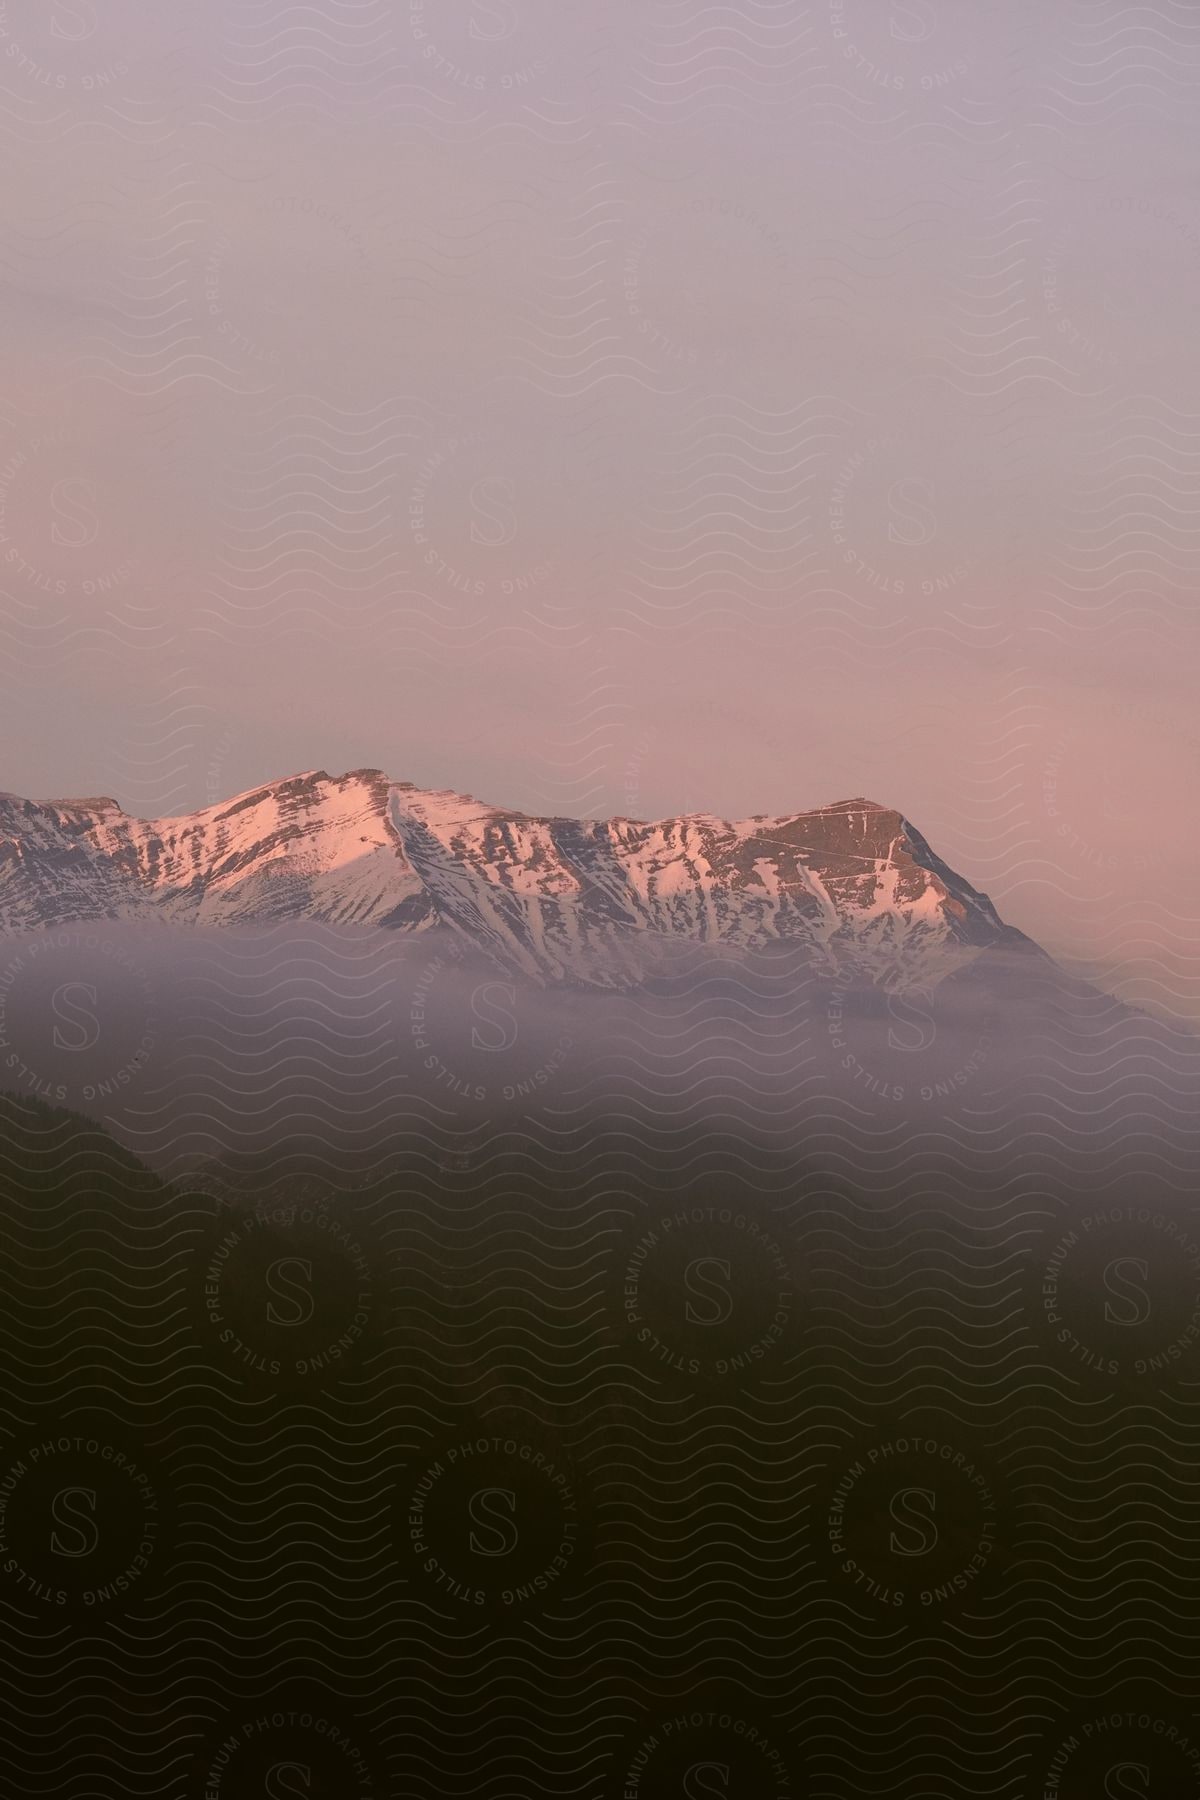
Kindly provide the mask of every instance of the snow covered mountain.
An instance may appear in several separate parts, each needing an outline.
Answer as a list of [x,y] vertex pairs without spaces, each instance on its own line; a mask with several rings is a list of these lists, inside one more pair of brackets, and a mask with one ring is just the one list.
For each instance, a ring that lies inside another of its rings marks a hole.
[[444,925],[537,981],[575,980],[608,987],[640,978],[664,945],[701,941],[739,951],[784,943],[807,950],[813,967],[838,980],[864,979],[893,991],[932,987],[988,950],[1029,943],[1001,921],[990,901],[943,863],[901,813],[860,798],[801,813],[730,822],[704,813],[650,822],[619,818],[599,822],[534,817],[449,791],[429,792],[368,769],[334,777],[320,771],[294,776],[186,816],[141,821],[107,798],[37,802],[0,794],[0,932],[18,934],[74,923],[112,919],[223,927],[305,918],[416,931]]

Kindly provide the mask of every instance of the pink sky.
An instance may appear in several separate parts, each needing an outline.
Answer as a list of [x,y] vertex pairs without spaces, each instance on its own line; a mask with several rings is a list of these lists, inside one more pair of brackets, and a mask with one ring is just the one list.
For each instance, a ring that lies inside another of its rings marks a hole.
[[1200,201],[1195,133],[1200,27],[1185,7],[1147,14],[926,0],[741,5],[355,0],[291,9],[225,0],[184,21],[159,4],[0,5],[0,86],[15,177],[6,185],[0,479],[0,678],[6,721],[3,787],[35,795],[110,791],[134,812],[183,811],[297,769],[383,766],[391,775],[556,813],[783,812],[860,794],[896,805],[1017,924],[1131,992],[1190,1007],[1200,988],[1195,961],[1196,577],[1200,543]]

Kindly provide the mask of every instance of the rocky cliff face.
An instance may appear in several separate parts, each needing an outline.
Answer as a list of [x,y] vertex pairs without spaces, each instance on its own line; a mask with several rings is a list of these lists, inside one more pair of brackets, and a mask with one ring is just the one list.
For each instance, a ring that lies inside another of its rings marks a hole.
[[148,821],[130,817],[110,798],[36,802],[0,795],[0,929],[11,934],[90,920],[125,919],[219,927],[307,918],[412,931],[443,924],[535,978],[612,985],[638,979],[665,945],[690,942],[723,945],[734,951],[787,943],[835,978],[862,978],[896,991],[915,984],[928,989],[988,949],[1023,940],[1003,924],[989,900],[946,866],[900,813],[860,798],[793,815],[729,821],[705,814],[656,821],[538,818],[359,770],[337,778],[320,771],[292,777],[184,817]]

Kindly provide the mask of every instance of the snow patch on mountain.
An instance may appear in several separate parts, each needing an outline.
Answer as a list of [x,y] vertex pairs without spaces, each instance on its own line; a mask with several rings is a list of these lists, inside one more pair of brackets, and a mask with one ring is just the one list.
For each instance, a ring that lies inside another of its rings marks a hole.
[[35,802],[0,794],[0,929],[10,934],[105,917],[210,926],[258,924],[301,918],[415,931],[443,925],[538,980],[623,984],[645,972],[663,946],[682,941],[718,945],[734,952],[780,943],[805,949],[813,966],[837,979],[864,978],[897,991],[913,984],[928,989],[993,945],[1015,938],[987,899],[940,860],[901,813],[861,798],[795,814],[730,821],[705,813],[653,821],[538,817],[486,804],[452,790],[426,791],[369,768],[334,777],[319,769],[257,788],[196,813],[154,820],[134,819],[109,797]]

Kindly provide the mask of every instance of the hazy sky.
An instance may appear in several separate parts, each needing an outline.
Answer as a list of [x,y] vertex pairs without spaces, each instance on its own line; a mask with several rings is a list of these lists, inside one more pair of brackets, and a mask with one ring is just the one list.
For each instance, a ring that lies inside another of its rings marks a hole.
[[5,0],[0,6],[0,115],[6,152],[0,484],[0,675],[7,788],[37,796],[110,792],[139,814],[181,812],[299,769],[381,766],[397,777],[556,813],[781,812],[861,794],[897,805],[1018,924],[1123,987],[1175,1002],[1200,995],[1196,940],[1196,581],[1200,551],[1200,141],[1200,15],[1192,5],[1035,4],[1030,0],[671,0],[315,0],[226,0],[186,9],[143,0]]

